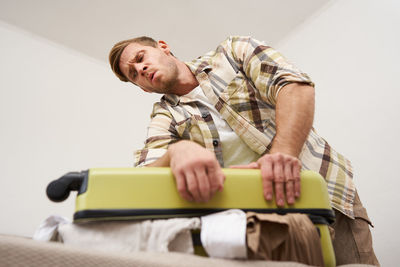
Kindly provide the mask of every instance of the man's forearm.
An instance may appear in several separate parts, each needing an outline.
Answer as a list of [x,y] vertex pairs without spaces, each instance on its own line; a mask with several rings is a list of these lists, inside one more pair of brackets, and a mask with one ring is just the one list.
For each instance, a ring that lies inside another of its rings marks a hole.
[[270,153],[281,152],[296,157],[298,157],[313,124],[315,99],[314,88],[305,84],[291,83],[282,88],[277,98],[276,111],[276,135],[273,141]]
[[145,167],[169,167],[170,165],[170,148],[168,148],[167,152],[161,157],[159,158],[155,161],[149,164],[145,165]]
[[[179,146],[180,148],[185,147],[183,148],[188,147],[188,148],[193,144],[195,144],[191,141],[185,140],[181,140],[171,145],[170,144],[166,152],[163,156],[159,158],[155,161],[151,163],[146,165],[146,167],[170,167],[171,159],[171,158],[174,154],[175,153],[180,153],[179,150]],[[178,150],[177,152],[175,148],[177,146],[178,146]]]

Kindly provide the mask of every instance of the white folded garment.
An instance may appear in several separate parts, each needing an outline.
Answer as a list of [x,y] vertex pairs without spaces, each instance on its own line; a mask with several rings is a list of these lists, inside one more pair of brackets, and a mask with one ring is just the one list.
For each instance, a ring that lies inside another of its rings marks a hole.
[[58,227],[63,224],[71,224],[71,220],[67,218],[57,215],[51,215],[39,225],[38,229],[34,232],[33,238],[34,240],[43,241],[57,241]]
[[201,242],[209,257],[247,259],[246,233],[246,215],[242,210],[233,209],[201,217],[202,226],[201,229]]
[[[173,251],[193,254],[194,252],[191,233],[191,229],[200,229],[200,218],[172,218],[174,219],[135,221],[136,222],[128,221],[94,222],[81,224],[65,223],[58,225],[58,237],[59,241],[69,245],[109,251],[124,252],[143,251],[164,252]],[[48,218],[47,220],[54,220]]]

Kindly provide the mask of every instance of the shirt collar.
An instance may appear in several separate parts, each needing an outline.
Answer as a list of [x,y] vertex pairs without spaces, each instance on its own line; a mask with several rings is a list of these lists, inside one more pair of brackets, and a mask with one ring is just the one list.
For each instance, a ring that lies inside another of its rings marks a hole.
[[[200,60],[199,58],[189,62],[185,62],[185,63],[189,68],[193,74],[197,77],[197,75],[204,71],[210,71],[212,68],[208,60]],[[166,94],[164,95],[163,95],[162,99],[169,103],[172,106],[177,106],[180,102],[184,103],[188,103],[196,101],[194,99],[188,98],[184,96],[180,96],[173,94]]]
[[211,66],[209,61],[207,60],[202,60],[196,59],[190,62],[185,62],[185,63],[189,68],[194,75],[196,76],[200,73],[204,71],[208,70],[208,71],[212,69],[212,66]]

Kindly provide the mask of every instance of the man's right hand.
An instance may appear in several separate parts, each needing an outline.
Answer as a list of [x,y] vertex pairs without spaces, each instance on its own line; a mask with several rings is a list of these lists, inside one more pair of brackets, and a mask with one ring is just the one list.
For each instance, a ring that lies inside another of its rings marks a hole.
[[169,146],[167,153],[160,159],[163,163],[162,165],[158,165],[157,161],[153,164],[147,165],[150,166],[169,166],[175,177],[179,194],[185,199],[189,201],[208,202],[217,191],[222,191],[225,177],[214,153],[211,152],[194,142],[183,140]]

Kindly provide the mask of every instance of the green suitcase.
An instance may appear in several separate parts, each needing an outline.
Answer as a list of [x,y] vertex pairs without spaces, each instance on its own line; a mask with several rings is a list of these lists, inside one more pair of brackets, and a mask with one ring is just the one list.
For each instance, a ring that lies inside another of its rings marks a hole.
[[[302,171],[301,176],[301,197],[292,205],[286,205],[282,208],[277,208],[275,201],[266,201],[263,196],[260,170],[246,169],[222,169],[226,177],[223,192],[217,192],[209,202],[205,203],[188,202],[179,196],[173,175],[169,168],[94,168],[87,171],[69,173],[49,184],[47,188],[47,196],[54,201],[62,201],[68,197],[70,191],[78,191],[74,216],[74,222],[78,223],[90,221],[146,219],[155,219],[177,217],[187,217],[200,216],[228,209],[240,209],[244,211],[252,211],[262,213],[303,213],[308,214],[310,218],[319,229],[325,266],[335,266],[335,258],[328,228],[328,224],[334,221],[334,213],[331,208],[325,181],[319,174],[311,171]],[[200,255],[202,250],[199,244],[195,242],[195,249]]]

